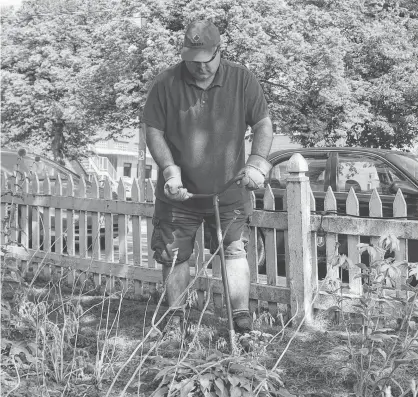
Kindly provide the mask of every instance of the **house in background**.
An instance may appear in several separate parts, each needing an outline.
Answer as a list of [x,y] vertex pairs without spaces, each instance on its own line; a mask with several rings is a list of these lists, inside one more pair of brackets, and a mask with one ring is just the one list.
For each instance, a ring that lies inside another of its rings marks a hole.
[[[131,191],[133,180],[138,177],[139,134],[135,132],[131,138],[126,138],[120,137],[113,140],[107,140],[103,139],[96,142],[94,146],[89,148],[96,154],[81,161],[84,168],[89,175],[95,174],[101,182],[106,178],[110,181],[113,191],[117,191],[119,180],[122,179],[125,186],[126,196],[129,200],[131,196]],[[275,134],[274,136],[270,153],[279,150],[291,149],[301,147],[301,145],[292,142],[289,136],[282,134]],[[146,152],[146,163],[145,178],[157,181],[158,167],[147,149]],[[246,156],[248,157],[251,152],[251,148],[252,142],[246,140],[245,143]]]
[[[300,144],[291,142],[291,138],[289,136],[282,134],[274,134],[271,148],[270,153],[272,153],[279,150],[285,150],[290,149],[301,148],[302,146]],[[249,142],[247,139],[245,142],[245,148],[247,158],[250,155],[251,151],[252,142]]]
[[[125,186],[127,199],[131,197],[131,191],[133,180],[139,176],[138,168],[139,146],[139,134],[135,132],[131,138],[120,137],[113,140],[99,140],[91,149],[96,155],[84,160],[83,165],[88,173],[94,173],[98,175],[99,179],[108,178],[114,191],[117,191],[117,186],[121,178]],[[156,181],[157,178],[158,168],[155,162],[152,158],[147,149],[146,152],[146,163],[145,178]]]

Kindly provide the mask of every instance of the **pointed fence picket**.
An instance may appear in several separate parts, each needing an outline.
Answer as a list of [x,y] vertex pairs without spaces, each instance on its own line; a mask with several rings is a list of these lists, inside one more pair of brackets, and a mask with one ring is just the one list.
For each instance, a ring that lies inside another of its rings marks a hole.
[[[43,250],[47,252],[51,251],[51,233],[52,229],[51,218],[51,211],[50,207],[43,207],[43,215],[42,219],[41,232],[43,235]],[[47,195],[51,195],[51,184],[48,176],[44,179],[43,186],[43,194]]]
[[[153,251],[151,245],[153,229],[153,221],[151,217],[148,217],[146,223],[147,221],[147,241],[148,263],[148,268],[155,269],[156,267],[155,261],[153,255]],[[149,178],[146,182],[146,191],[145,198],[146,202],[155,204],[155,189],[152,182]],[[149,294],[154,294],[156,291],[156,282],[151,281],[148,285],[149,289]]]
[[[63,209],[59,208],[55,208],[55,240],[54,238],[55,251],[58,255],[63,253]],[[61,178],[59,174],[57,174],[55,185],[55,189],[54,194],[60,198],[63,194],[63,189],[62,182]]]
[[[75,211],[69,207],[66,212],[67,214],[67,226],[66,237],[67,235],[66,244],[67,252],[69,256],[75,256]],[[67,276],[67,284],[73,286],[76,281],[76,271],[73,266],[69,266]],[[69,198],[74,197],[74,183],[73,178],[70,174],[67,183],[67,187],[66,194]]]
[[[147,293],[153,294],[162,278],[160,265],[155,262],[151,245],[154,205],[154,184],[148,179],[145,192],[141,192],[136,179],[132,186],[132,201],[126,201],[125,188],[121,179],[118,186],[118,199],[114,200],[109,182],[105,180],[101,188],[95,177],[88,181],[56,178],[54,187],[48,177],[41,182],[36,174],[29,180],[22,177],[20,193],[16,194],[15,176],[1,174],[2,195],[1,214],[4,220],[13,206],[20,218],[14,233],[9,236],[2,235],[2,245],[15,236],[23,247],[13,246],[10,252],[18,261],[24,272],[32,268],[35,275],[46,277],[63,276],[69,285],[83,285],[91,278],[96,289],[106,288],[109,293],[119,285],[122,291],[137,297]],[[382,219],[382,202],[376,189],[370,196],[368,218],[359,217],[359,199],[353,188],[346,196],[346,214],[338,214],[336,194],[329,188],[325,195],[323,216],[315,212],[315,201],[306,178],[304,160],[301,156],[292,159],[290,173],[283,199],[284,211],[276,211],[273,190],[267,185],[263,199],[264,209],[255,209],[255,196],[251,194],[254,209],[250,221],[249,241],[247,248],[250,271],[250,307],[252,311],[258,310],[262,302],[274,316],[278,311],[278,303],[289,305],[293,315],[298,307],[299,317],[310,310],[313,293],[318,287],[318,259],[316,241],[316,232],[321,224],[326,233],[326,261],[330,264],[338,249],[339,235],[347,237],[347,255],[353,264],[360,262],[357,246],[361,236],[369,236],[372,243],[376,243],[383,232],[390,231],[400,239],[400,250],[394,256],[399,261],[407,259],[408,239],[418,239],[418,221],[405,219],[407,207],[402,192],[398,191],[393,203],[394,219]],[[221,313],[224,305],[219,256],[215,256],[211,269],[197,279],[196,285],[199,307],[203,307],[206,299],[212,298],[216,312]],[[194,257],[196,273],[202,269],[209,257],[205,244],[204,230],[202,226],[197,233]],[[362,291],[361,269],[355,265],[348,269],[348,281],[344,292],[356,298]],[[258,267],[258,241],[263,235],[267,269],[261,274]],[[283,252],[278,252],[278,232],[284,235],[284,276],[278,276],[278,253],[283,258]],[[334,304],[328,295],[320,293],[313,307],[325,309]],[[336,267],[328,266],[328,277],[341,279],[342,275]],[[403,289],[407,275],[403,272],[397,280],[397,295]],[[212,280],[212,297],[207,296],[208,281]]]
[[[87,213],[84,209],[80,209],[78,216],[78,232],[77,234],[79,242],[79,254],[81,258],[86,258],[87,256]],[[76,196],[82,199],[86,197],[86,182],[84,178],[81,178],[79,184]],[[83,275],[81,279],[84,279]]]
[[[328,232],[326,236],[326,255],[327,275],[333,278],[339,278],[339,271],[337,267],[330,266],[335,255],[338,254],[338,234]],[[324,212],[328,211],[332,214],[333,212],[337,212],[337,202],[334,193],[329,186],[325,196],[324,205]],[[330,216],[335,216],[334,214]]]
[[[270,229],[266,229],[264,234],[265,238],[266,260],[267,267],[266,265],[267,284],[269,285],[276,286],[278,273],[277,272],[276,232],[275,228]],[[263,202],[265,210],[275,210],[275,199],[272,191],[270,186],[268,185],[265,191]],[[277,316],[277,302],[273,301],[268,301],[268,307],[270,312],[273,316]]]
[[[311,255],[312,271],[313,289],[316,290],[318,289],[318,258],[316,246],[317,244],[317,234],[315,230],[311,230]],[[310,187],[309,189],[310,208],[312,213],[315,213],[316,209],[316,204],[314,196]],[[288,274],[288,266],[286,266],[286,274]]]
[[[393,205],[393,213],[394,217],[407,217],[407,205],[404,197],[401,190],[398,190]],[[402,262],[407,261],[408,255],[407,240],[400,237],[399,242],[399,250],[395,252],[395,260]],[[400,298],[400,291],[403,283],[408,277],[407,271],[405,267],[402,267],[400,273],[399,277],[396,278],[396,296]]]
[[[353,264],[359,263],[361,259],[358,248],[357,247],[360,242],[360,237],[355,235],[347,235],[347,256]],[[349,269],[349,286],[351,290],[354,294],[361,294],[362,290],[361,270],[360,267],[354,265],[353,267]],[[354,191],[353,187],[351,187],[347,197],[346,204],[346,212],[348,215],[359,216],[359,201]]]
[[[127,237],[127,227],[128,229],[127,220],[127,215],[123,214],[118,214],[118,237],[119,245],[118,243],[119,251],[119,263],[127,263],[128,256]],[[119,181],[117,193],[120,200],[125,201],[126,199],[126,194],[125,187],[121,178]]]
[[[382,202],[378,193],[376,189],[373,189],[369,203],[369,216],[372,217],[380,218],[384,215],[383,214]],[[370,239],[370,243],[374,245],[377,245],[379,240],[379,236],[372,236]]]
[[[132,214],[132,229],[133,251],[133,267],[143,266],[143,263],[142,232],[142,218],[140,215],[136,215]],[[140,203],[141,195],[139,186],[138,181],[134,179],[131,192],[132,201],[135,203]],[[134,294],[140,295],[143,293],[142,284],[141,280],[134,280]],[[132,267],[131,271],[132,273],[134,269]]]
[[[18,209],[16,205],[16,207],[12,206],[11,208],[10,206],[10,230],[9,228],[10,236],[10,241],[17,241],[18,220],[17,209]],[[20,192],[18,188],[19,178],[19,173],[15,172],[11,177],[11,191],[15,194],[19,194]]]
[[[34,205],[31,210],[32,212],[32,223],[31,227],[32,233],[32,241],[31,248],[35,250],[40,249],[40,231],[42,227],[40,215],[39,207]],[[39,187],[39,181],[38,176],[36,173],[32,180],[31,193],[35,195],[40,194]]]
[[[75,212],[71,207],[66,210],[67,221],[66,228],[66,246],[68,255],[71,256],[75,255]],[[73,178],[70,174],[67,182],[67,186],[66,195],[69,197],[74,197],[74,183]]]
[[[20,242],[24,248],[29,246],[29,205],[20,205],[20,212],[21,215],[20,219],[21,237]],[[23,175],[22,188],[22,194],[29,194],[29,180],[25,172]]]
[[[114,252],[113,235],[114,231],[113,216],[111,213],[104,213],[105,233],[104,241],[105,245],[105,249],[104,260],[107,262],[114,262]],[[105,178],[104,185],[104,200],[112,200],[112,192],[109,180]]]
[[[259,282],[258,275],[258,264],[257,266],[259,260],[258,256],[257,243],[257,238],[258,232],[256,226],[250,228],[248,245],[247,252],[247,259],[249,264],[250,276],[250,283],[255,285]],[[250,296],[249,306],[251,312],[257,312],[259,309],[259,299]],[[252,209],[256,208],[256,203],[255,194],[251,191],[251,201]]]

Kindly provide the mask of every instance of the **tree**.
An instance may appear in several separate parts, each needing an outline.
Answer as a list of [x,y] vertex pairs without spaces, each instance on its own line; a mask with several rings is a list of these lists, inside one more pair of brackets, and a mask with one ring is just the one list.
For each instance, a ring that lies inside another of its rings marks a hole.
[[[223,57],[247,66],[261,82],[269,104],[272,118],[278,122],[280,130],[305,146],[345,144],[378,147],[411,147],[418,138],[417,108],[418,18],[416,4],[411,0],[373,2],[333,0],[104,0],[100,2],[76,0],[38,1],[26,0],[21,10],[4,18],[3,29],[2,87],[2,143],[14,142],[39,143],[59,160],[63,155],[81,156],[100,130],[108,137],[115,137],[138,127],[147,92],[155,76],[167,67],[179,61],[185,26],[194,19],[209,18],[221,29]],[[147,27],[138,27],[130,21],[136,12],[147,19]]]
[[22,142],[47,152],[51,152],[56,160],[62,162],[65,156],[75,156],[84,151],[92,140],[92,131],[85,117],[86,115],[79,97],[78,76],[83,68],[95,61],[95,54],[91,51],[92,41],[90,34],[93,26],[97,25],[98,21],[107,19],[102,9],[98,8],[95,2],[86,2],[79,0],[52,2],[45,0],[39,2],[31,0],[23,3],[22,8],[15,13],[7,16],[2,27],[4,38],[2,65],[2,144]]

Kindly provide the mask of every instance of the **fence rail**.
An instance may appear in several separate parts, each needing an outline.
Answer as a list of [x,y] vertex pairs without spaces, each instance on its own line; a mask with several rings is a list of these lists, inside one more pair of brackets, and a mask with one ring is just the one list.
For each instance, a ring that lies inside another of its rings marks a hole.
[[[17,172],[13,175],[2,175],[1,184],[2,191],[1,208],[2,219],[11,225],[1,237],[3,246],[7,248],[7,253],[18,260],[24,273],[33,270],[34,275],[46,278],[58,276],[66,278],[68,284],[84,283],[91,274],[96,288],[114,288],[116,282],[133,296],[143,295],[145,286],[151,294],[162,280],[161,272],[154,260],[150,245],[154,207],[154,188],[151,180],[146,181],[145,202],[139,202],[140,193],[137,179],[132,184],[132,201],[126,201],[125,188],[121,179],[118,186],[118,200],[113,200],[110,183],[105,181],[101,198],[97,179],[93,176],[90,187],[82,177],[77,184],[70,178],[64,182],[58,176],[53,187],[48,177],[40,182],[36,174],[30,178]],[[389,230],[400,239],[400,251],[395,254],[398,260],[407,260],[408,239],[418,240],[418,221],[402,219],[382,219],[382,202],[375,189],[369,198],[370,218],[359,218],[359,199],[352,188],[346,196],[346,215],[337,215],[337,199],[330,187],[325,195],[324,208],[327,216],[315,214],[315,201],[306,176],[307,164],[301,155],[295,154],[289,162],[289,176],[283,199],[284,211],[275,211],[275,195],[269,185],[265,190],[262,209],[254,209],[251,219],[248,249],[248,257],[251,273],[250,308],[255,311],[262,302],[266,302],[271,313],[276,316],[279,303],[289,306],[291,315],[311,317],[312,298],[318,287],[319,271],[332,259],[340,236],[344,236],[347,255],[354,264],[361,260],[357,248],[361,236],[369,236],[372,243],[376,243],[380,235]],[[198,292],[199,305],[203,306],[209,281],[213,282],[213,300],[216,311],[221,312],[223,305],[219,257],[214,257],[211,269],[197,279],[195,286]],[[203,226],[199,229],[196,239],[192,273],[199,273],[210,256],[205,248]],[[355,266],[345,273],[346,292],[356,298],[362,291],[360,269]],[[406,217],[406,203],[400,189],[393,203],[394,217]],[[326,232],[325,253],[316,248],[316,232],[321,225]],[[266,260],[265,271],[260,272],[258,255],[260,235],[264,244]],[[327,308],[332,304],[327,294],[320,293],[312,307]],[[338,270],[327,267],[328,277],[342,278]],[[401,290],[406,278],[404,273],[396,286]]]

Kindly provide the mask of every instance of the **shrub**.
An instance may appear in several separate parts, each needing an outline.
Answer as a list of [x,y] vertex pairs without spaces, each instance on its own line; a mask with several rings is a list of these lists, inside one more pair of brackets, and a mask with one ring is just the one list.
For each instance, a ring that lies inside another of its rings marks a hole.
[[[346,346],[340,346],[332,349],[332,353],[342,353],[344,362],[342,368],[348,369],[355,375],[356,381],[355,390],[356,396],[363,397],[374,396],[377,390],[391,396],[390,388],[398,388],[403,396],[406,392],[395,378],[395,374],[401,367],[410,365],[417,366],[418,360],[418,328],[417,324],[418,314],[418,288],[414,288],[404,281],[400,291],[401,281],[406,279],[406,273],[410,277],[418,273],[418,264],[399,261],[391,257],[385,257],[388,253],[399,250],[399,240],[389,232],[381,237],[377,246],[370,244],[358,244],[359,253],[368,252],[372,262],[368,265],[361,263],[354,264],[344,255],[337,255],[330,265],[345,268],[352,266],[359,266],[363,272],[357,276],[363,278],[363,292],[357,304],[350,303],[351,298],[343,294],[343,287],[340,280],[330,280],[328,293],[334,297],[336,304],[328,310],[337,311],[349,337]],[[352,330],[356,324],[352,315],[344,311],[345,304],[349,305],[356,310],[356,318],[360,317],[361,335],[360,343],[355,343]]]

